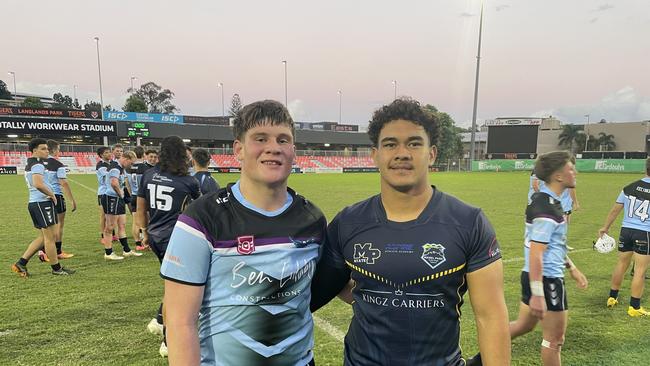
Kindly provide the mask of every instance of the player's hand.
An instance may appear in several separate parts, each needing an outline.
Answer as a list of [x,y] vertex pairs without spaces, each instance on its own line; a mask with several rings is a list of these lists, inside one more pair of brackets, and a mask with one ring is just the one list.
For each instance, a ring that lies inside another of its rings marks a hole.
[[544,316],[547,309],[546,306],[545,298],[542,296],[531,296],[529,303],[529,306],[531,314],[532,315],[537,318],[541,320]]
[[74,200],[72,200],[72,210],[71,210],[72,212],[76,211],[77,207],[76,201]]
[[598,238],[601,238],[604,234],[608,233],[608,229],[604,227],[603,227],[598,230]]
[[588,281],[586,277],[579,269],[574,267],[574,268],[570,270],[570,274],[572,278],[576,281],[576,286],[580,289],[586,289],[588,286]]
[[50,198],[56,207],[57,203],[57,199],[55,195],[53,193],[50,197]]

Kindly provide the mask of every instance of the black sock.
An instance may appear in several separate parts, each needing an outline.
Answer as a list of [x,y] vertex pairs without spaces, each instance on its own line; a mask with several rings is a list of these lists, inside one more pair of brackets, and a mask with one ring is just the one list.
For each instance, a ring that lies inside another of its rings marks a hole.
[[55,243],[57,254],[61,254],[62,252],[62,242],[60,241],[56,242]]
[[17,264],[19,264],[23,266],[26,266],[28,262],[28,259],[25,259],[21,257],[17,262]]
[[109,249],[105,249],[105,254],[107,255],[111,255],[113,252],[112,248],[107,248]]
[[611,297],[617,299],[618,297],[619,290],[610,289],[610,292],[609,297]]
[[638,310],[640,307],[640,298],[631,297],[630,300],[630,306],[634,307],[633,308]]
[[142,242],[140,241],[136,241],[135,243],[137,248],[137,246],[142,246]]
[[104,234],[102,231],[100,234],[100,238],[104,239],[102,238],[104,238]]
[[112,233],[112,235],[115,236],[115,231],[113,228]]
[[163,324],[163,320],[162,309],[163,305],[161,302],[156,319],[159,324]]
[[123,248],[123,251],[126,252],[130,252],[131,250],[128,244],[128,241],[126,237],[122,238],[119,238],[119,240]]
[[481,355],[482,354],[478,353],[476,355],[467,360],[466,365],[469,366],[482,366],[482,362]]
[[52,270],[55,271],[59,271],[61,270],[61,266],[60,263],[58,263],[56,264],[51,266]]

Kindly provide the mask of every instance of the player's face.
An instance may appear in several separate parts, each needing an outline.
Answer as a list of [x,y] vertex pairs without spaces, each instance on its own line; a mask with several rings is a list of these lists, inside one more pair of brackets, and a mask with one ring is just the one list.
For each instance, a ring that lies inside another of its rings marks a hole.
[[120,165],[125,169],[129,169],[132,165],[133,161],[130,159],[125,157],[120,159]]
[[123,151],[123,149],[121,148],[116,148],[114,149],[113,150],[113,155],[115,160],[119,160],[121,158]]
[[39,144],[33,151],[33,156],[39,159],[44,159],[48,158],[49,152],[49,148],[48,150],[47,144]]
[[110,160],[111,154],[110,150],[105,150],[102,154],[102,156],[101,156],[103,160],[106,160],[104,161]]
[[147,160],[150,165],[156,165],[158,162],[158,155],[154,153],[150,153],[152,154],[147,155]]
[[429,185],[428,178],[428,168],[435,160],[437,148],[429,145],[429,139],[423,127],[406,120],[396,120],[385,124],[379,135],[378,146],[372,148],[372,156],[380,171],[382,183],[393,189],[402,192],[409,192],[418,191],[425,188]]
[[576,178],[577,172],[575,166],[572,162],[568,162],[558,173],[557,179],[561,182],[564,188],[576,188]]
[[279,184],[285,184],[291,171],[292,166],[295,156],[295,147],[291,128],[285,125],[276,125],[264,124],[252,128],[246,131],[243,140],[235,140],[234,145],[235,154],[241,162],[242,168],[242,175],[251,180],[257,182],[271,186]]

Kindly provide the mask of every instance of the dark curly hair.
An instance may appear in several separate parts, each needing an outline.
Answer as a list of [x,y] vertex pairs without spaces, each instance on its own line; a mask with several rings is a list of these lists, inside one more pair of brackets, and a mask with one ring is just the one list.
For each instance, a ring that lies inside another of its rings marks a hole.
[[188,161],[185,144],[179,136],[167,136],[162,140],[161,144],[159,157],[160,159],[160,168],[161,172],[166,172],[178,176],[184,176],[188,175]]
[[42,138],[33,138],[29,143],[28,147],[30,152],[34,153],[34,150],[38,148],[38,146],[43,144],[47,145],[47,140]]
[[567,151],[552,151],[538,156],[534,169],[537,178],[547,183],[550,183],[551,178],[554,173],[562,169],[568,162],[575,162],[575,159],[571,153]]
[[437,116],[423,109],[418,101],[405,97],[395,100],[390,104],[382,107],[374,112],[372,119],[369,124],[367,133],[374,146],[378,146],[379,135],[384,126],[388,123],[397,120],[404,120],[412,122],[423,127],[429,139],[430,146],[436,145],[438,141],[439,131],[439,125]]
[[234,138],[241,141],[248,130],[254,127],[267,123],[271,125],[284,125],[289,126],[295,138],[295,132],[294,123],[286,107],[279,102],[272,100],[264,100],[251,103],[242,108],[235,117],[233,123],[233,132]]

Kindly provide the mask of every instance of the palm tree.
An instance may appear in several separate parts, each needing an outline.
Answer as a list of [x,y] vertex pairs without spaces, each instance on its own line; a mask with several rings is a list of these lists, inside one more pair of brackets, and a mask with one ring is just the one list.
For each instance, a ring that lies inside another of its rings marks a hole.
[[616,143],[612,140],[614,140],[614,135],[603,133],[605,132],[600,132],[597,141],[600,148],[602,150],[608,151],[613,150],[616,148]]
[[[559,146],[566,148],[575,153],[577,140],[579,140],[581,135],[583,135],[581,126],[571,124],[563,125],[563,130],[558,137],[559,139]],[[584,146],[584,136],[582,139]]]

